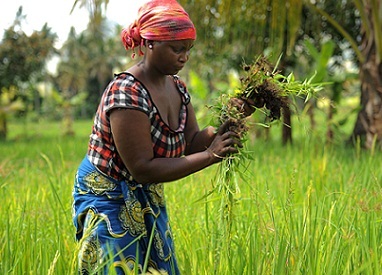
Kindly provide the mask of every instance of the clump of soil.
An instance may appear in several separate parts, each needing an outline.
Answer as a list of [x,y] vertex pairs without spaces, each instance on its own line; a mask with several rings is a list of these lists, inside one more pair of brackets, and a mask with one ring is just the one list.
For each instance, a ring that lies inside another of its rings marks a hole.
[[[297,95],[300,93],[310,93],[315,90],[315,86],[306,81],[302,83],[295,81],[293,77],[285,77],[278,71],[271,64],[264,56],[260,56],[250,65],[243,64],[243,75],[240,79],[240,86],[237,88],[233,97],[245,99],[252,99],[254,108],[263,110],[270,122],[281,119],[282,109],[289,108],[288,94]],[[219,120],[220,124],[228,120],[232,121],[232,126],[228,129],[238,133],[242,138],[246,133],[248,129],[246,123],[246,117],[243,109],[239,108],[231,101],[223,98],[224,104],[215,107],[219,112]]]
[[279,84],[281,80],[277,77],[279,74],[272,66],[265,57],[260,57],[251,65],[244,65],[243,69],[246,75],[240,79],[241,83],[241,88],[236,96],[244,98],[249,98],[255,101],[254,107],[259,108],[264,108],[268,110],[267,115],[271,121],[280,119],[282,107],[283,108],[288,106],[288,101],[284,91]]

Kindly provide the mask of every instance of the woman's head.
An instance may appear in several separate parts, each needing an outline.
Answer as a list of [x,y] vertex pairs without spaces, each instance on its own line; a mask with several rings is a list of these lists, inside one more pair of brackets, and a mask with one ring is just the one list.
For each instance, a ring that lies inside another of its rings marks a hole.
[[143,5],[139,10],[137,19],[127,28],[122,30],[121,37],[126,50],[133,49],[133,53],[136,47],[139,47],[139,54],[143,55],[141,48],[147,40],[156,41],[194,40],[196,39],[196,30],[186,11],[182,7],[176,0],[151,0]]
[[147,42],[148,50],[145,54],[145,59],[148,65],[155,69],[159,72],[164,75],[173,75],[178,73],[185,65],[189,58],[190,52],[193,46],[194,40],[190,39],[182,39],[184,40],[164,41],[154,41],[148,40]]

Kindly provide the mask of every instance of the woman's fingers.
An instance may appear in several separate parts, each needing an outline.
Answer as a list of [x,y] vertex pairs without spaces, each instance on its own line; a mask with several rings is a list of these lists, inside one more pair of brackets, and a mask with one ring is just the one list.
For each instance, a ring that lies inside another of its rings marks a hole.
[[234,120],[227,120],[220,126],[213,141],[207,150],[216,158],[216,161],[220,161],[228,155],[238,153],[238,148],[243,148],[240,135],[234,131],[230,130],[231,126],[235,124]]
[[231,131],[228,131],[221,135],[218,135],[213,143],[210,148],[213,152],[221,157],[224,157],[229,154],[233,154],[238,152],[238,147],[242,148],[243,146],[240,140],[240,139],[239,135]]
[[230,125],[231,127],[234,123],[234,121],[230,119],[229,119],[225,121],[219,128],[217,132],[217,134],[222,135],[227,132],[229,131]]
[[256,103],[254,100],[247,98],[231,98],[231,101],[236,108],[243,114],[246,116],[250,116],[251,114],[255,112],[257,105],[256,107]]
[[240,135],[232,131],[228,131],[222,135],[226,141],[227,146],[230,146],[235,145],[241,148],[243,146],[240,140]]

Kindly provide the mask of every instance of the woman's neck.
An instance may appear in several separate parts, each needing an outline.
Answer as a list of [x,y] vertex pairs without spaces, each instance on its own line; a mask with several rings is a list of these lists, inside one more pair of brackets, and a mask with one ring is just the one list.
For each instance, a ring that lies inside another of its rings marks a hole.
[[157,86],[162,87],[166,85],[167,75],[161,74],[156,70],[148,66],[142,61],[132,68],[134,68],[134,70],[135,76],[143,81]]

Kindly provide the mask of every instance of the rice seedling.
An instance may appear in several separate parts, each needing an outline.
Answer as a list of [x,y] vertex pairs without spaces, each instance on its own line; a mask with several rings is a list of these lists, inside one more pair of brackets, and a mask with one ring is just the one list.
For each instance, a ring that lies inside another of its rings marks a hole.
[[[271,122],[280,119],[282,110],[289,107],[289,97],[294,96],[305,96],[306,100],[315,95],[322,87],[323,83],[316,84],[312,82],[314,76],[309,79],[302,82],[295,80],[292,72],[287,77],[283,75],[277,70],[277,66],[272,66],[264,56],[259,56],[251,65],[243,64],[244,75],[240,80],[240,86],[232,93],[228,92],[222,95],[216,105],[211,108],[213,110],[215,119],[214,124],[219,126],[228,120],[232,122],[228,130],[238,133],[244,144],[246,140],[246,134],[249,128],[246,122],[247,121],[243,109],[238,107],[231,99],[232,97],[241,98],[246,100],[251,99],[254,103],[253,107],[264,112]],[[251,158],[250,152],[243,150],[239,150],[239,154],[234,156],[230,156],[222,160],[220,164],[215,178],[214,191],[217,195],[217,199],[220,200],[220,206],[218,212],[218,226],[216,234],[219,236],[216,243],[215,254],[215,273],[218,273],[220,258],[224,255],[228,258],[228,262],[231,263],[231,243],[233,239],[234,207],[237,201],[234,195],[240,191],[237,178],[239,176],[244,176],[247,163]]]

